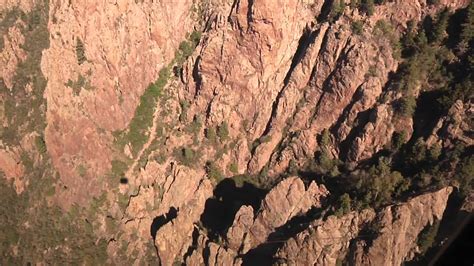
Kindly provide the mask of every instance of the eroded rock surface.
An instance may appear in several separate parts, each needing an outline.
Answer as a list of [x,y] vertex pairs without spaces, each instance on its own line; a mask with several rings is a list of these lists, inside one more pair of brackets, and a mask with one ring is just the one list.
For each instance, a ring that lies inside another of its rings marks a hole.
[[[113,136],[109,132],[125,128],[132,117],[140,96],[150,83],[155,80],[161,68],[174,58],[174,52],[188,31],[192,31],[191,14],[192,1],[165,2],[143,1],[130,1],[112,2],[75,2],[51,1],[49,30],[51,34],[51,45],[44,55],[42,62],[42,69],[49,82],[45,94],[48,104],[47,114],[48,126],[45,133],[48,147],[56,169],[60,172],[63,183],[72,189],[63,192],[65,197],[73,197],[82,203],[90,196],[72,188],[84,186],[78,183],[78,174],[75,168],[82,163],[87,169],[87,175],[104,175],[110,169]],[[87,189],[97,194],[101,184],[95,183]]]
[[[47,196],[25,209],[25,218],[37,205],[62,207],[70,223],[85,221],[86,235],[97,237],[88,243],[101,244],[109,257],[97,264],[171,264],[182,262],[192,265],[242,265],[253,253],[264,252],[278,263],[294,264],[335,265],[342,261],[357,265],[399,265],[418,254],[417,237],[423,229],[442,217],[452,188],[440,183],[441,190],[424,194],[377,210],[353,211],[339,217],[325,215],[335,209],[339,188],[334,189],[335,199],[320,181],[331,183],[330,177],[307,171],[306,166],[314,162],[321,151],[344,172],[375,159],[391,145],[395,134],[403,133],[408,141],[416,131],[413,116],[400,115],[397,109],[407,94],[391,82],[402,61],[393,42],[406,33],[410,21],[417,23],[447,7],[456,10],[469,4],[469,0],[440,0],[434,5],[425,0],[383,1],[369,13],[349,6],[348,0],[333,18],[333,3],[342,1],[305,0],[122,1],[42,1],[41,10],[50,14],[31,13],[39,0],[0,0],[0,10],[21,10],[18,20],[1,25],[3,45],[0,50],[0,120],[2,138],[14,138],[16,133],[28,132],[13,142],[0,141],[0,174],[13,183],[18,196],[28,189],[27,170],[33,167],[37,183],[47,186]],[[219,200],[214,190],[223,177],[259,185],[267,193],[257,209],[238,201],[230,203],[236,212],[232,225],[223,232],[210,232],[202,222],[207,200]],[[451,149],[460,143],[473,148],[473,102],[459,100],[439,119],[426,139],[427,146]],[[131,152],[132,140],[122,146],[117,144],[119,131],[130,132],[130,121],[138,116],[140,98],[166,65],[170,74],[161,82],[159,95],[145,111],[152,115],[152,123],[140,116],[138,126],[145,125],[144,139],[143,149]],[[26,73],[23,91],[7,103],[5,99],[14,93],[16,73],[28,57],[28,23],[44,23],[48,28],[38,34],[46,39],[37,55],[46,80]],[[22,98],[36,100],[35,111],[18,107]],[[272,250],[265,247],[275,235],[285,237]],[[55,258],[56,247],[43,247],[49,258]],[[18,120],[37,118],[37,128]],[[47,88],[36,96],[36,80]],[[181,41],[190,39],[190,32],[198,34],[192,45]],[[417,98],[423,91],[418,85],[412,93]],[[381,20],[391,27],[381,34]],[[9,254],[18,254],[18,246],[13,246]],[[20,225],[30,229],[31,224],[22,220]],[[70,243],[64,246],[65,253],[72,251]],[[328,134],[323,146],[321,141],[323,132]],[[48,259],[32,262],[48,264]],[[12,109],[23,117],[12,116]],[[15,121],[18,131],[10,130]],[[69,238],[58,235],[58,242]]]
[[311,224],[308,229],[286,242],[282,248],[277,252],[275,256],[278,262],[283,264],[296,265],[304,264],[309,265],[336,265],[336,261],[343,259],[342,254],[347,251],[351,242],[354,238],[358,237],[365,224],[374,219],[375,215],[374,210],[365,210],[360,213],[352,212],[341,217],[331,216],[325,221],[316,221]]
[[[335,265],[337,260],[343,261],[346,259],[350,264],[359,265],[401,265],[403,261],[411,259],[417,251],[417,238],[419,234],[427,225],[431,225],[436,220],[441,220],[447,204],[448,198],[452,191],[451,186],[437,191],[418,196],[398,205],[388,206],[377,214],[372,210],[366,210],[359,213],[352,212],[341,217],[330,216],[326,221],[314,221],[308,229],[287,242],[277,253],[276,257],[281,263],[299,264],[304,262],[311,265]],[[363,230],[368,224],[375,225],[377,232]]]
[[451,186],[438,191],[422,195],[414,198],[403,204],[386,207],[382,212],[378,214],[377,221],[379,228],[377,236],[368,244],[366,240],[360,239],[355,242],[355,247],[353,262],[358,265],[365,265],[369,264],[374,265],[401,265],[404,261],[412,259],[417,251],[417,238],[420,232],[428,225],[432,225],[435,220],[441,220],[447,204],[448,198],[452,191]]

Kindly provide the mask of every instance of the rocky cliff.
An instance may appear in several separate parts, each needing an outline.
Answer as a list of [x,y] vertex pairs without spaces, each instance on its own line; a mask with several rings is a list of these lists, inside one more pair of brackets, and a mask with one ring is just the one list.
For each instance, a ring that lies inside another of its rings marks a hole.
[[350,1],[326,0],[247,0],[119,1],[0,0],[0,122],[0,174],[3,202],[0,209],[9,215],[0,221],[1,251],[6,263],[103,263],[120,264],[157,263],[171,265],[176,263],[224,265],[257,263],[334,265],[343,262],[359,265],[397,265],[420,258],[436,241],[425,236],[436,223],[442,223],[449,196],[463,198],[472,192],[473,98],[472,90],[474,11],[470,0]]

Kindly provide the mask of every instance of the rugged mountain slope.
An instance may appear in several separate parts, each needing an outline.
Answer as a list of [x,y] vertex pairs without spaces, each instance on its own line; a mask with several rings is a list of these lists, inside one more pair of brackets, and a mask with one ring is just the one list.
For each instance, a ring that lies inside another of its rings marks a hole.
[[0,1],[0,62],[0,117],[2,121],[0,151],[2,218],[0,224],[2,263],[97,263],[126,264],[135,263],[240,264],[255,263],[393,265],[420,258],[436,241],[426,241],[425,233],[435,221],[442,223],[449,196],[462,199],[472,191],[473,152],[473,97],[474,5],[467,0],[411,1],[265,0],[101,1]]

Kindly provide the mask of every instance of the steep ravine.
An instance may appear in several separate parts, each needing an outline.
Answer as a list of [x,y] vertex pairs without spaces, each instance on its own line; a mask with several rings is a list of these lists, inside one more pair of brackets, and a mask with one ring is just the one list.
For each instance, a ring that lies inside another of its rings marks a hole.
[[474,4],[467,0],[352,1],[312,0],[219,0],[81,2],[13,0],[0,4],[0,31],[2,35],[0,76],[0,177],[1,181],[0,208],[9,214],[0,219],[1,263],[69,264],[252,265],[300,264],[305,265],[397,265],[429,259],[452,229],[447,226],[453,200],[468,205],[472,200],[473,143],[473,100]]

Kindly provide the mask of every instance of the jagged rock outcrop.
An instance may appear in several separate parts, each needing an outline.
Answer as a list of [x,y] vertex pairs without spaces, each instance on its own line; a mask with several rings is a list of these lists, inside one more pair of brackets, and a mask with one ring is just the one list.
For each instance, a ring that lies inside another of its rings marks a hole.
[[324,186],[319,186],[313,181],[306,191],[303,181],[297,177],[290,177],[277,184],[268,194],[263,201],[260,209],[255,216],[251,224],[248,219],[253,209],[245,206],[237,213],[234,223],[229,230],[227,236],[232,246],[236,246],[234,242],[241,242],[240,246],[237,250],[244,254],[266,241],[267,237],[279,227],[287,223],[293,217],[306,213],[310,208],[317,207],[321,207],[321,202],[329,193]]
[[[207,123],[211,125],[218,125],[224,120],[229,122],[231,136],[236,138],[246,129],[250,141],[260,137],[265,129],[266,123],[271,114],[271,104],[275,99],[287,73],[290,69],[292,59],[297,48],[299,39],[307,23],[313,17],[306,5],[300,1],[257,1],[237,0],[232,6],[229,13],[222,16],[228,16],[228,20],[223,22],[214,30],[209,31],[199,53],[199,59],[196,63],[199,79],[188,85],[188,97],[193,99],[194,106],[190,108],[189,118],[196,114],[206,113]],[[190,69],[188,76],[194,75]]]
[[17,193],[21,193],[25,188],[25,180],[22,180],[23,175],[25,170],[23,166],[20,162],[20,155],[18,151],[14,151],[4,150],[0,149],[0,171],[2,175],[2,178],[9,180],[13,179],[14,186]]
[[194,197],[185,205],[178,209],[177,218],[172,220],[157,231],[155,239],[155,246],[156,246],[159,259],[162,265],[172,265],[177,258],[182,258],[187,251],[188,247],[192,244],[192,234],[194,225],[199,219],[204,209],[204,205],[206,200],[212,192],[212,186],[208,180],[203,180],[195,192]]
[[376,235],[370,242],[363,239],[355,240],[352,261],[358,265],[400,265],[405,261],[412,259],[417,251],[417,239],[420,232],[428,225],[432,225],[435,220],[441,220],[447,204],[448,198],[453,189],[449,186],[438,191],[424,194],[399,205],[390,206],[381,211],[377,216],[377,231]]
[[[223,121],[229,121],[231,138],[244,144],[228,158],[219,161],[224,170],[231,161],[238,161],[239,173],[243,171],[244,161],[248,162],[246,170],[255,174],[268,165],[270,176],[275,176],[287,170],[291,162],[302,167],[318,148],[316,136],[329,127],[334,136],[334,155],[355,162],[366,159],[389,143],[394,132],[404,131],[409,135],[413,131],[411,119],[395,116],[392,105],[402,95],[390,95],[388,103],[378,99],[386,89],[389,73],[396,71],[399,62],[392,54],[392,47],[388,37],[373,35],[376,22],[382,19],[395,25],[395,35],[404,28],[409,20],[418,20],[445,7],[456,8],[467,4],[465,0],[454,1],[442,1],[437,5],[429,5],[424,1],[395,1],[375,8],[374,15],[368,17],[346,7],[345,15],[333,23],[315,23],[309,13],[319,15],[323,6],[322,0],[311,4],[292,0],[283,6],[284,10],[280,12],[280,5],[263,1],[251,5],[246,1],[236,1],[233,6],[227,5],[215,15],[211,26],[191,65],[187,65],[185,73],[186,86],[183,95],[193,103],[188,112],[188,118],[205,113],[207,127],[217,126]],[[365,21],[361,36],[353,33],[348,25],[357,20]],[[279,12],[271,12],[276,7]],[[286,57],[289,52],[293,57]],[[215,62],[220,62],[217,69]],[[223,19],[227,14],[228,20]]]
[[430,146],[435,144],[439,144],[444,147],[449,146],[456,140],[463,142],[467,146],[474,145],[473,133],[472,120],[474,116],[474,104],[470,103],[463,104],[462,101],[457,101],[450,109],[448,115],[440,119],[433,130],[432,134],[428,138],[426,142]]
[[187,265],[211,265],[215,266],[222,265],[234,265],[238,266],[242,265],[242,259],[237,257],[237,253],[234,250],[212,242],[203,235],[199,235],[196,248],[191,255],[188,256],[185,261]]
[[[175,162],[170,165],[159,165],[151,162],[141,173],[136,181],[139,185],[135,193],[130,196],[124,215],[111,211],[109,212],[120,220],[122,230],[126,232],[135,232],[139,239],[133,239],[133,236],[122,235],[120,240],[134,243],[127,252],[137,252],[141,256],[148,256],[144,253],[149,242],[150,233],[152,234],[159,261],[164,265],[172,265],[175,260],[180,260],[186,252],[193,239],[194,224],[198,222],[204,210],[206,200],[211,197],[213,188],[209,179],[205,179],[204,171],[198,171],[182,166],[177,166]],[[112,249],[108,252],[116,257],[121,250]],[[170,174],[165,173],[167,166],[171,168]]]
[[375,218],[375,213],[372,209],[365,210],[360,213],[352,212],[341,217],[331,216],[325,221],[318,220],[310,224],[308,229],[299,234],[285,243],[283,247],[276,253],[275,258],[279,263],[293,265],[336,265],[336,261],[344,258],[340,256],[348,250],[351,240],[357,237],[365,225]]
[[[10,89],[13,87],[12,80],[15,73],[17,64],[25,60],[26,59],[26,55],[25,51],[21,47],[25,41],[20,29],[16,26],[13,26],[8,29],[6,36],[2,36],[3,38],[3,47],[0,51],[0,74],[6,87]],[[21,22],[17,22],[20,26],[21,26]]]
[[313,181],[306,190],[302,179],[295,177],[290,177],[277,184],[267,195],[263,200],[259,211],[255,215],[252,206],[242,206],[236,214],[232,226],[227,230],[226,240],[227,244],[225,248],[209,241],[200,241],[197,248],[192,255],[188,258],[188,262],[201,260],[200,257],[204,255],[204,249],[210,249],[209,265],[223,265],[218,262],[226,262],[226,265],[239,265],[242,261],[237,258],[237,255],[243,255],[267,241],[268,236],[280,227],[284,225],[294,217],[303,215],[312,208],[320,208],[324,199],[329,193],[324,186],[319,186]]
[[[342,261],[346,260],[352,265],[401,265],[403,261],[411,259],[417,251],[417,238],[419,234],[427,225],[431,225],[434,221],[441,219],[447,204],[448,198],[452,191],[452,187],[447,187],[440,190],[418,196],[398,205],[388,206],[376,214],[371,210],[365,210],[360,213],[352,212],[339,218],[331,215],[326,221],[314,221],[309,228],[288,241],[276,254],[276,259],[283,263],[293,264],[322,265],[336,265],[337,260]],[[350,256],[345,257],[348,251]]]

